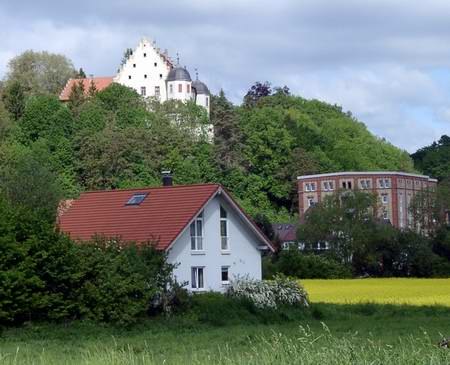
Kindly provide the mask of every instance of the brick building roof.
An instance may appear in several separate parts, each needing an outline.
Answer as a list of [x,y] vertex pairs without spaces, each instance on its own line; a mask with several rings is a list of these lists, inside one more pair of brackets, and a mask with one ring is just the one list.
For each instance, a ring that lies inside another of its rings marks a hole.
[[296,225],[291,224],[281,223],[277,223],[272,225],[275,234],[282,243],[285,242],[292,242],[297,241],[296,233],[297,229]]
[[68,80],[64,88],[61,92],[59,98],[62,101],[68,101],[70,96],[73,85],[81,81],[84,87],[85,95],[87,95],[92,81],[95,86],[97,91],[101,91],[110,85],[113,81],[113,77],[95,77],[93,78],[72,78]]
[[[78,199],[71,201],[69,208],[62,210],[58,220],[58,227],[73,239],[84,241],[90,240],[96,234],[108,237],[119,237],[126,241],[144,242],[149,241],[158,241],[157,248],[163,250],[168,249],[174,240],[182,233],[184,229],[197,215],[210,199],[217,194],[221,194],[237,209],[263,242],[273,249],[269,241],[258,228],[245,214],[220,184],[199,184],[197,185],[175,186],[122,190],[83,192]],[[127,204],[132,197],[139,193],[147,195],[140,204],[136,205]]]

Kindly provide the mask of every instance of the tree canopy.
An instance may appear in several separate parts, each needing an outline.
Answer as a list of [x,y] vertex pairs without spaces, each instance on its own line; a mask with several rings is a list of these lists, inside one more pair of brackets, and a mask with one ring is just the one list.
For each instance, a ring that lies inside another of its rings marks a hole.
[[450,137],[444,134],[438,141],[434,142],[430,145],[420,149],[411,155],[415,166],[418,170],[439,180],[443,180],[450,177]]

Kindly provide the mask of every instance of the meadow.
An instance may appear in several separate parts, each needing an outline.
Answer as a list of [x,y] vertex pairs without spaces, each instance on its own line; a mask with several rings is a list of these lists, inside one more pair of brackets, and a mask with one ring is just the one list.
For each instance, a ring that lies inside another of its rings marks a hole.
[[[321,281],[304,281],[311,294],[312,305],[308,310],[287,308],[280,312],[257,311],[234,304],[225,298],[197,296],[192,307],[186,311],[167,318],[159,317],[144,320],[128,328],[78,321],[62,324],[37,323],[27,324],[19,328],[4,329],[0,337],[0,365],[25,364],[47,365],[160,364],[317,364],[450,364],[450,349],[439,348],[437,344],[445,335],[450,336],[450,309],[445,305],[412,305],[411,296],[400,298],[401,290],[397,296],[399,304],[408,299],[409,305],[375,303],[373,290],[368,290],[363,298],[359,290],[354,290],[354,304],[323,303],[324,299],[323,292],[329,290],[330,298],[335,295],[339,282],[329,281],[330,289]],[[423,281],[399,282],[395,285],[411,287],[423,286],[428,294],[436,290],[436,281],[430,280],[430,289]],[[346,294],[351,293],[351,288],[369,286],[373,289],[370,279],[348,284],[346,280],[342,284]],[[384,279],[388,289],[392,284],[392,279]],[[416,304],[423,304],[418,298]]]
[[450,279],[421,279],[399,278],[371,278],[369,279],[327,280],[301,280],[301,284],[306,288],[312,302],[317,302],[343,304],[368,303],[409,305],[433,305],[450,306]]

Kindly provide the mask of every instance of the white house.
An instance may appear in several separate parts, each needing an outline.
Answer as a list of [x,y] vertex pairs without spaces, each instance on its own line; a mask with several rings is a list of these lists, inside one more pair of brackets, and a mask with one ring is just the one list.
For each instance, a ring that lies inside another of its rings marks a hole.
[[126,241],[144,242],[149,241],[155,242],[157,248],[168,252],[168,261],[178,265],[174,272],[177,281],[184,284],[192,291],[224,291],[231,278],[245,276],[255,279],[262,279],[261,255],[264,250],[274,250],[270,242],[221,185],[215,184],[203,184],[180,186],[171,186],[171,179],[166,177],[166,186],[140,189],[87,192],[80,195],[79,199],[71,201],[59,215],[59,228],[76,240],[88,240],[98,234],[113,238],[120,237]]

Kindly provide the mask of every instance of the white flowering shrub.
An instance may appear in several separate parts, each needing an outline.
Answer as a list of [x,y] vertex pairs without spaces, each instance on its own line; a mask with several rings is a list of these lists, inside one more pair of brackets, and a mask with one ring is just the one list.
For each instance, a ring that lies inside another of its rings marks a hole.
[[245,277],[241,278],[237,278],[230,283],[227,294],[233,297],[240,299],[248,300],[258,308],[263,309],[268,308],[275,309],[280,305],[287,305],[309,307],[308,296],[304,288],[300,285],[298,281],[286,277],[282,275],[276,275],[273,280],[269,280],[261,281],[252,279]]

